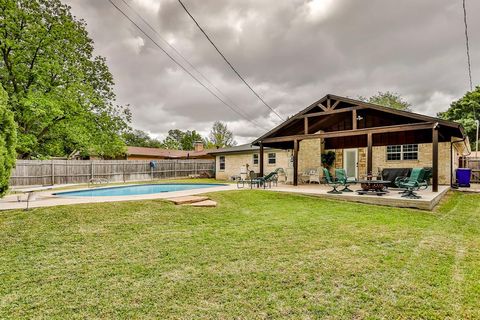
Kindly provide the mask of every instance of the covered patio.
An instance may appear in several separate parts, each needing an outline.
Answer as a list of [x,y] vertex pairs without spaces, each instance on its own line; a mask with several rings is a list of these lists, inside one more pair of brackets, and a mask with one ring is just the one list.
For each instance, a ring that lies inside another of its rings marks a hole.
[[[406,111],[402,111],[344,97],[329,94],[322,98],[254,141],[253,145],[260,146],[259,167],[260,177],[264,172],[264,147],[292,150],[293,166],[293,187],[289,186],[284,187],[292,192],[299,183],[299,154],[301,142],[317,139],[322,151],[332,149],[366,148],[366,169],[361,178],[374,174],[373,169],[374,148],[382,146],[417,144],[429,144],[428,154],[431,154],[432,181],[429,191],[422,192],[422,196],[431,200],[436,198],[435,194],[443,194],[451,182],[454,165],[454,145],[465,144],[466,135],[463,128],[460,124]],[[449,166],[449,177],[445,187],[439,188],[439,144],[450,147],[446,154],[449,159],[441,159],[443,167]],[[315,188],[322,189],[317,186],[307,186],[297,187],[307,190]],[[355,192],[347,197],[359,196]],[[372,197],[378,201],[379,197]]]

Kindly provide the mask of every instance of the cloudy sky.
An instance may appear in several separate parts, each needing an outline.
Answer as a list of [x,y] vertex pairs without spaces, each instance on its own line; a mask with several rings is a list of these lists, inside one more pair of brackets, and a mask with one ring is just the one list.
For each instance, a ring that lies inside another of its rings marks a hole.
[[[328,93],[352,97],[373,95],[379,91],[396,91],[413,104],[414,111],[432,116],[446,109],[451,101],[460,98],[468,88],[462,4],[461,0],[241,0],[182,0],[189,10],[231,62],[263,98],[284,118],[297,112]],[[247,121],[221,103],[172,61],[106,0],[61,0],[72,6],[73,14],[87,22],[90,35],[95,41],[96,53],[106,57],[115,79],[118,103],[130,104],[134,115],[133,126],[161,139],[169,129],[197,130],[205,136],[215,120],[226,122],[239,143],[249,142],[281,120],[258,100],[228,67],[187,15],[176,0],[124,0],[155,28],[157,32],[226,96],[225,100],[251,121]],[[467,0],[473,80],[477,85],[480,81],[480,0]],[[190,67],[131,11],[121,0],[112,0],[129,15],[157,42],[214,91],[210,84]]]

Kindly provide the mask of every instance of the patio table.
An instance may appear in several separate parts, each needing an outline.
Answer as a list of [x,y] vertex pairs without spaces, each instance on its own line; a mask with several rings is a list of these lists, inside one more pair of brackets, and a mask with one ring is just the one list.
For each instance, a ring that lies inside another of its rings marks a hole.
[[358,183],[360,183],[362,189],[361,190],[357,190],[356,192],[361,195],[368,194],[375,194],[379,196],[383,195],[390,192],[386,189],[386,188],[388,184],[392,181],[384,180],[376,180],[369,179],[365,180],[359,180]]

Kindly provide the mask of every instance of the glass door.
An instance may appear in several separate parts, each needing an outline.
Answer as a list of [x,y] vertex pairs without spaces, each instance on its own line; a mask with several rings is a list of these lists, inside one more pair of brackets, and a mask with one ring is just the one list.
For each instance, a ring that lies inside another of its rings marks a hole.
[[344,149],[343,160],[343,165],[347,175],[347,177],[351,177],[358,178],[358,149]]

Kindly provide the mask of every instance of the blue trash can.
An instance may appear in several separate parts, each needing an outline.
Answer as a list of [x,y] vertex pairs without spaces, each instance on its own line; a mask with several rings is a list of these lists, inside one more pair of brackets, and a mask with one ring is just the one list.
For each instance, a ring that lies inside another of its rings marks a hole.
[[459,187],[470,187],[471,175],[471,169],[469,168],[458,168],[456,171],[456,177]]

